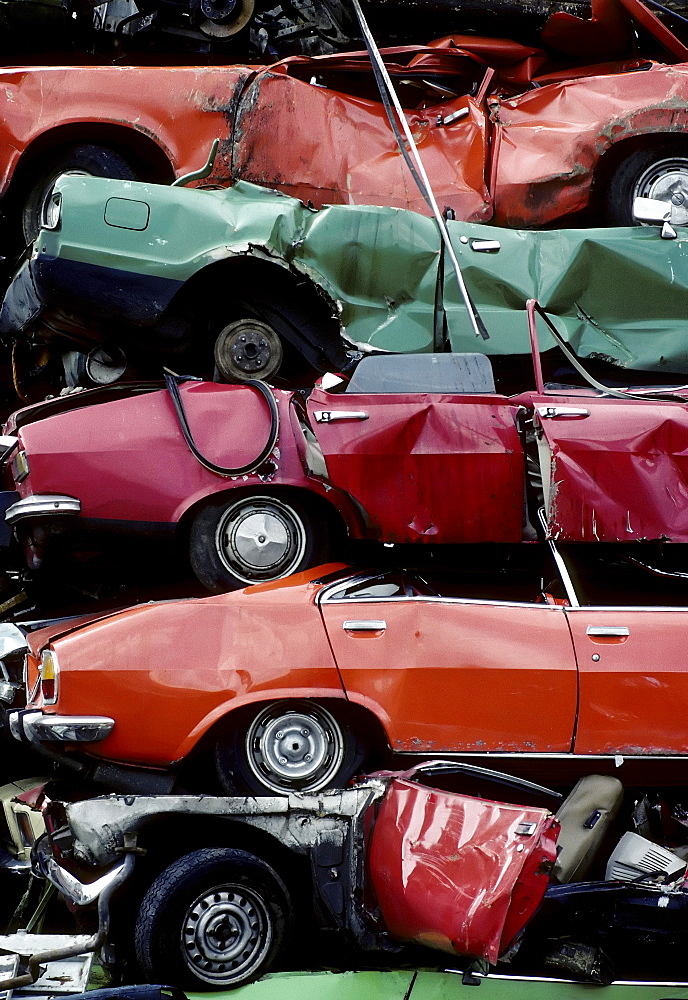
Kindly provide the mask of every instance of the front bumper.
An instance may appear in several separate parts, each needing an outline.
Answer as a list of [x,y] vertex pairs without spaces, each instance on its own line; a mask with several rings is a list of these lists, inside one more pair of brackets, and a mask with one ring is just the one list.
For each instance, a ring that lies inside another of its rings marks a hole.
[[5,520],[8,525],[13,525],[19,521],[27,518],[60,516],[69,515],[74,516],[80,514],[81,504],[79,499],[64,495],[48,495],[35,494],[21,499],[14,503],[5,510]]
[[88,743],[101,741],[107,737],[114,727],[115,722],[112,718],[100,716],[74,716],[51,714],[46,713],[41,710],[23,709],[8,712],[8,724],[12,736],[21,742],[36,743]]

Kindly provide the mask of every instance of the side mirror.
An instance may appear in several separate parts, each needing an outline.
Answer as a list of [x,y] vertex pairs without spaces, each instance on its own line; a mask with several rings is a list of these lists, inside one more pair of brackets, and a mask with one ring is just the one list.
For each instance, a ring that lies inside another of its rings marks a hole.
[[678,236],[670,223],[672,212],[672,207],[670,203],[651,198],[635,197],[633,204],[633,216],[636,221],[648,224],[661,225],[661,239],[674,239]]

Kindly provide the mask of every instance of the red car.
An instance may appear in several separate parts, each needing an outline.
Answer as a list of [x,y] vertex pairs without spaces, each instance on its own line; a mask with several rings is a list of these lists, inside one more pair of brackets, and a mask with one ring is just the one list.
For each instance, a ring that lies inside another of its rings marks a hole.
[[449,573],[399,571],[357,572],[332,564],[278,581],[219,596],[152,603],[112,613],[90,623],[63,622],[27,636],[26,709],[8,714],[14,736],[73,756],[122,780],[142,767],[152,775],[175,774],[182,762],[193,771],[195,755],[215,751],[218,773],[226,788],[262,794],[339,787],[367,761],[390,753],[517,757],[521,760],[601,766],[604,758],[619,766],[626,759],[647,764],[653,780],[666,775],[667,762],[688,760],[686,644],[688,640],[688,607],[683,576],[648,574],[636,558],[615,559],[595,546],[585,547],[575,563],[575,587],[560,553],[551,544],[556,568],[540,545],[500,548],[459,564]]
[[1,496],[8,524],[17,530],[30,569],[37,570],[49,546],[64,542],[61,552],[87,547],[94,532],[112,536],[117,532],[166,535],[186,543],[197,578],[212,591],[274,580],[339,555],[344,537],[402,544],[516,543],[534,538],[535,510],[544,502],[549,537],[575,542],[688,541],[688,526],[677,499],[688,491],[688,471],[683,443],[688,425],[687,395],[644,394],[545,385],[538,369],[536,390],[509,397],[496,392],[489,360],[485,355],[371,355],[362,360],[343,393],[316,386],[305,404],[301,393],[250,386],[188,381],[167,391],[147,385],[88,391],[19,410],[5,426],[7,486],[16,487]]
[[[688,175],[684,135],[688,110],[687,49],[639,0],[594,3],[591,22],[556,13],[542,33],[543,49],[507,40],[459,34],[427,45],[392,48],[385,53],[441,208],[450,207],[460,219],[510,226],[539,227],[592,206],[597,214],[617,224],[633,224],[631,209],[634,194],[655,197],[676,204],[674,223],[688,220],[681,206]],[[360,53],[313,58],[295,57],[272,66],[190,67],[105,66],[8,68],[0,71],[0,84],[6,97],[0,129],[0,196],[8,223],[22,230],[21,248],[37,234],[48,194],[57,175],[69,169],[101,176],[166,182],[200,168],[216,136],[222,146],[209,184],[226,184],[241,178],[278,189],[319,206],[329,203],[383,204],[428,211],[399,153],[372,76],[368,55]],[[645,49],[677,66],[650,61],[637,46],[634,22],[650,33]]]

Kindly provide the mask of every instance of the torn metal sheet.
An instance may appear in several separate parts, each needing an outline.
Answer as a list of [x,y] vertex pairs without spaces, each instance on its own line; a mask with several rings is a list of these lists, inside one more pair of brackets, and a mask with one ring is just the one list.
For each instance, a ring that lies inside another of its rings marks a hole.
[[[322,310],[322,320],[297,333],[285,326],[282,334],[316,366],[342,364],[342,345],[337,328],[349,344],[395,352],[431,351],[435,345],[435,299],[440,252],[439,238],[434,221],[415,213],[379,207],[337,205],[316,211],[291,198],[241,182],[230,189],[202,191],[66,175],[57,182],[54,195],[61,200],[60,228],[42,231],[33,256],[18,273],[6,295],[0,315],[0,329],[8,336],[30,328],[53,340],[66,335],[88,346],[104,338],[125,346],[130,353],[152,345],[177,351],[197,338],[206,296],[195,294],[191,279],[221,282],[232,300],[234,266],[251,267],[253,274],[271,275],[270,264],[300,281],[299,302]],[[688,307],[688,233],[680,229],[677,240],[663,240],[654,228],[545,231],[514,231],[460,222],[447,223],[467,285],[490,335],[479,347],[487,355],[529,355],[530,343],[523,310],[528,299],[536,297],[580,358],[602,358],[625,368],[677,373],[688,372],[684,320]],[[453,351],[475,351],[476,340],[451,273],[446,273],[444,291],[449,343]],[[140,227],[125,225],[117,211],[142,211]],[[554,343],[545,331],[541,346],[545,351]],[[269,304],[279,314],[279,296]]]
[[556,857],[557,827],[542,809],[528,809],[442,792],[411,781],[393,780],[379,809],[370,842],[369,863],[371,878],[385,923],[393,936],[452,953],[481,957],[495,963],[537,909],[549,880],[552,859]]

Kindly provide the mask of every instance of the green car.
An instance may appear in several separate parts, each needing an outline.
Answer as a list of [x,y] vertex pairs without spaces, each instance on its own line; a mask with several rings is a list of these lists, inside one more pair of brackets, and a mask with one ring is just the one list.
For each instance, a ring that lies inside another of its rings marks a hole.
[[[229,189],[203,190],[63,174],[46,204],[43,226],[32,253],[11,282],[0,312],[0,335],[18,341],[17,366],[37,369],[37,350],[54,366],[51,385],[98,385],[128,377],[157,377],[165,364],[175,372],[231,381],[278,376],[292,384],[309,384],[317,372],[343,369],[351,352],[474,352],[477,340],[433,220],[408,211],[384,207],[338,205],[316,210],[283,194],[242,182]],[[524,385],[503,385],[523,361],[526,383],[533,381],[524,305],[535,297],[553,318],[560,332],[586,366],[613,372],[623,383],[688,371],[685,317],[688,312],[688,231],[668,240],[654,227],[550,231],[514,231],[450,220],[449,231],[467,286],[488,331],[476,348],[490,356],[502,389],[516,391]],[[547,352],[555,342],[543,329],[542,348]]]
[[[465,977],[459,972],[411,971],[367,971],[332,974],[327,972],[269,974],[254,983],[225,994],[214,993],[215,998],[223,997],[233,1000],[463,1000],[467,994],[477,1000],[590,1000],[592,995],[602,1000],[687,1000],[688,985],[649,983],[617,983],[603,987],[559,980],[497,975]],[[188,1000],[207,1000],[208,994],[187,994]]]

